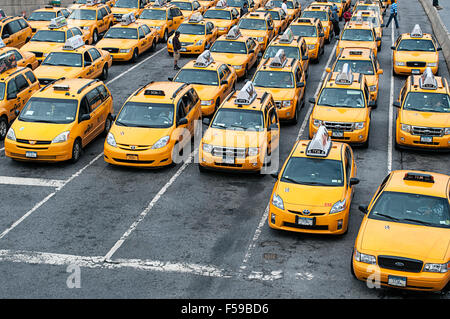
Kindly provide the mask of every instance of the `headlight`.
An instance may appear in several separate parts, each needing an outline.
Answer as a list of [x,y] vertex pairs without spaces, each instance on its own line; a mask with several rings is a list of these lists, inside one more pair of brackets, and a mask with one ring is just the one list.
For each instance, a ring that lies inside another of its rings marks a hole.
[[212,145],[203,143],[202,145],[202,149],[204,152],[211,153],[213,149],[213,146]]
[[427,63],[427,66],[430,67],[436,67],[437,65],[437,63]]
[[445,135],[450,135],[450,127],[446,128],[445,127],[444,134]]
[[406,124],[401,124],[401,130],[406,132],[409,133],[411,132],[411,126]]
[[108,145],[115,147],[117,147],[117,145],[114,135],[112,133],[108,133],[107,138],[106,140]]
[[259,152],[259,148],[257,147],[249,147],[248,150],[248,156],[257,156]]
[[356,122],[358,123],[354,123],[355,130],[356,129],[363,129],[365,125],[365,122]]
[[427,263],[425,266],[423,271],[426,272],[445,273],[447,272],[450,265],[450,263],[441,264]]
[[128,53],[132,50],[130,49],[120,49],[119,52],[122,53]]
[[309,44],[308,47],[308,49],[313,50],[317,47],[316,46],[315,44]]
[[52,141],[52,143],[60,143],[65,142],[67,141],[69,137],[70,131],[66,131],[62,133],[55,137]]
[[321,120],[313,119],[313,125],[317,127],[321,126],[323,122]]
[[365,263],[370,264],[376,264],[376,260],[375,256],[361,253],[356,250],[355,251],[354,257],[356,261]]
[[6,138],[13,141],[16,141],[16,138],[14,130],[11,128],[10,128],[7,133]]
[[212,99],[213,100],[209,100],[203,101],[202,99],[201,104],[202,105],[209,106],[213,104],[214,104],[214,100]]
[[339,213],[337,212],[342,212],[346,207],[346,201],[344,198],[344,200],[336,202],[332,207],[330,211],[330,214]]
[[377,86],[375,85],[371,86],[369,86],[369,90],[372,92],[375,92],[377,90]]
[[85,26],[81,28],[84,30],[90,30],[90,27],[89,26]]
[[264,37],[257,37],[257,41],[260,42],[264,42]]
[[407,64],[404,62],[396,62],[396,65],[399,66],[404,66]]
[[289,101],[282,101],[282,105],[283,107],[287,107],[291,106],[291,102],[292,103],[289,99]]
[[158,149],[166,146],[169,140],[170,136],[165,136],[161,138],[152,146],[152,149]]
[[196,42],[195,45],[198,46],[199,46],[203,44],[203,40],[200,40]]
[[242,65],[233,65],[233,67],[235,70],[239,70],[242,69]]
[[272,200],[272,204],[276,207],[282,210],[284,210],[284,205],[283,201],[280,196],[279,196],[275,194],[274,193]]

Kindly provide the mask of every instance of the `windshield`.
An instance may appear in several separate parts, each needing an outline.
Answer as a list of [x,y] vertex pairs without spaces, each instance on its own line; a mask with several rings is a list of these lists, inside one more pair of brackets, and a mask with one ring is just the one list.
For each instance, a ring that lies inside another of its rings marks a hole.
[[301,16],[303,18],[317,18],[322,21],[329,21],[327,13],[322,11],[304,11]]
[[344,64],[348,64],[351,68],[351,71],[357,73],[361,73],[367,75],[375,75],[374,70],[372,62],[367,60],[338,60],[334,69],[333,72],[341,72]]
[[239,23],[239,27],[240,29],[259,30],[266,30],[266,21],[262,19],[241,19]]
[[372,208],[368,218],[380,220],[398,221],[396,222],[419,224],[436,227],[450,228],[450,211],[448,202],[445,198],[435,197],[417,194],[394,192],[385,191],[380,196]]
[[409,110],[427,112],[450,113],[450,99],[447,94],[435,93],[411,92],[407,96],[403,107],[405,110]]
[[219,81],[217,72],[213,70],[186,69],[182,69],[177,75],[174,81],[179,82],[193,84],[206,85],[219,86]]
[[345,29],[343,33],[341,40],[348,41],[374,41],[374,39],[373,34],[371,30],[363,29]]
[[192,3],[188,2],[181,2],[173,1],[170,3],[176,6],[181,10],[192,11]]
[[68,19],[77,20],[96,20],[96,11],[94,10],[79,9],[75,9],[70,15],[68,18]]
[[243,5],[246,1],[248,5],[248,2],[245,0],[227,0],[227,5],[231,7],[239,7],[239,8],[243,7]]
[[0,82],[0,101],[4,99],[5,95],[5,88],[6,86],[4,82]]
[[82,55],[77,53],[61,52],[51,52],[43,62],[42,65],[59,66],[81,67],[82,65]]
[[225,53],[243,54],[247,54],[247,50],[244,42],[230,41],[215,41],[210,51],[212,52]]
[[174,117],[174,107],[172,104],[150,103],[127,102],[122,109],[116,120],[115,124],[120,126],[154,128],[168,128],[173,125]]
[[431,40],[419,40],[407,39],[401,41],[397,48],[398,51],[419,51],[434,52],[435,48]]
[[290,28],[295,36],[308,37],[316,37],[317,35],[317,31],[315,26],[307,25],[292,25],[288,28]]
[[317,103],[318,105],[336,107],[359,108],[364,108],[365,104],[362,90],[350,89],[325,88],[322,92]]
[[49,21],[54,18],[56,18],[56,12],[42,11],[35,11],[37,12],[33,12],[28,19],[28,21]]
[[[377,17],[367,16],[362,16],[362,20],[364,21],[368,21],[372,23],[374,27],[378,27],[380,26],[379,19]],[[357,16],[353,16],[351,20],[352,21],[357,21],[358,19],[358,17]]]
[[281,71],[277,72],[269,71],[258,71],[255,76],[253,82],[255,86],[259,87],[282,88],[293,88],[294,86],[293,76],[291,72],[285,72]]
[[281,20],[279,13],[280,12],[275,11],[263,10],[259,10],[256,12],[268,12],[271,16],[273,20]]
[[217,112],[211,125],[212,128],[226,129],[231,130],[245,130],[262,131],[264,128],[264,123],[262,111],[245,110],[222,108],[220,108]]
[[209,9],[211,10],[206,11],[204,15],[204,18],[215,19],[231,20],[231,15],[230,11],[222,10],[213,10]]
[[78,100],[64,99],[40,98],[31,98],[26,104],[19,117],[19,121],[30,122],[50,123],[61,124],[70,123],[74,121],[77,114],[78,104]]
[[294,58],[298,60],[300,59],[300,51],[298,47],[280,46],[269,46],[265,52],[263,59],[271,58],[275,56],[279,49],[283,49],[287,58]]
[[114,7],[121,8],[138,8],[139,0],[117,0],[117,1],[114,6]]
[[200,35],[204,35],[205,33],[205,26],[202,24],[182,24],[178,27],[177,31],[181,32],[179,33],[181,34]]
[[140,15],[139,19],[156,20],[165,20],[166,18],[166,11],[162,10],[157,10],[147,9],[143,11],[144,12]]
[[[275,7],[281,8],[283,1],[276,0],[274,1],[273,2]],[[287,3],[286,4],[288,9],[294,9],[294,6],[292,1],[287,1]]]
[[381,15],[380,8],[378,6],[364,5],[359,5],[354,9],[354,13],[356,13],[358,11],[368,11],[368,10],[376,12],[379,15]]
[[307,185],[328,186],[344,186],[344,178],[342,164],[340,161],[336,160],[321,159],[308,157],[307,158],[299,157],[291,157],[286,165],[281,178],[281,181],[291,183]]
[[138,34],[137,29],[127,28],[119,28],[115,27],[108,30],[104,37],[104,38],[115,39],[138,39]]
[[65,41],[65,32],[63,31],[58,31],[42,30],[38,30],[35,34],[30,41],[41,42],[47,42],[64,43]]

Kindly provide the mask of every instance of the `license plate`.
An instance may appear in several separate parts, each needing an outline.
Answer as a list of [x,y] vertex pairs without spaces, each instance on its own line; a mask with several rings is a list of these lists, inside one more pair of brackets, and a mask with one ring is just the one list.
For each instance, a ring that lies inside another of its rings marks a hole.
[[183,47],[179,50],[182,52],[186,52],[187,50],[188,49]]
[[332,131],[332,137],[344,137],[344,132],[342,131]]
[[388,284],[393,286],[402,287],[406,287],[407,278],[406,277],[392,276],[388,276]]
[[25,157],[32,158],[37,158],[37,153],[35,152],[27,151],[25,155],[27,156]]
[[420,70],[418,69],[412,69],[412,74],[420,74]]
[[228,164],[234,164],[234,158],[232,157],[224,157],[223,159],[223,163]]
[[314,218],[308,218],[296,216],[296,223],[297,225],[312,226],[314,225]]
[[433,141],[433,137],[429,136],[421,136],[420,139],[421,142],[428,143],[432,143]]
[[127,160],[138,160],[138,155],[130,154],[127,155]]

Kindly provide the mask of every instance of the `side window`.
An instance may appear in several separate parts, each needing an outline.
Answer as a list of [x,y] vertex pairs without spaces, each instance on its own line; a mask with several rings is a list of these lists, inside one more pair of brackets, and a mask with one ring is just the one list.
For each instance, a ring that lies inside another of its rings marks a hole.
[[93,61],[88,51],[87,50],[84,54],[84,58],[85,62],[90,62],[92,63]]
[[200,6],[198,2],[194,1],[193,4],[194,11],[195,10],[197,10]]
[[185,117],[186,115],[184,99],[182,98],[181,98],[178,103],[177,110],[177,120],[179,120]]
[[29,71],[28,70],[25,74],[28,79],[31,83],[35,83],[37,80],[34,74],[32,73],[34,72]]
[[13,50],[13,54],[15,55],[16,61],[19,61],[23,59],[23,57],[17,50]]
[[177,13],[177,16],[182,16],[183,15],[180,9],[178,8],[175,9]]
[[71,30],[67,30],[66,35],[66,39],[68,39],[72,37],[73,37],[73,32],[72,34]]
[[146,24],[142,25],[142,28],[146,36],[147,35],[151,33],[151,32],[150,28],[146,25],[144,25]]
[[145,36],[144,32],[141,27],[139,27],[138,30],[138,35],[139,39],[141,39],[145,37]]
[[86,114],[90,114],[90,111],[88,101],[86,96],[81,100],[80,104],[79,117],[79,122],[81,118],[81,116]]
[[109,6],[106,6],[105,8],[108,14],[108,15],[112,13],[111,8],[110,10]]
[[78,35],[82,36],[82,33],[80,29],[76,28],[71,28],[73,29],[70,29],[75,36]]
[[97,49],[93,48],[89,49],[88,51],[90,54],[93,60],[94,61],[101,57],[101,55]]
[[406,83],[402,88],[400,94],[401,103],[403,102],[406,96],[406,86],[407,88]]
[[391,174],[388,174],[382,182],[377,192],[373,198],[375,199],[381,192],[384,188],[389,179]]
[[352,166],[352,155],[349,147],[347,147],[345,151],[346,159],[346,170],[347,184],[348,184],[350,179]]
[[15,79],[16,84],[17,88],[17,91],[20,92],[26,89],[29,85],[27,81],[24,76],[20,74],[21,75],[16,76]]
[[185,109],[185,114],[188,114],[192,108],[193,108],[194,104],[193,100],[192,95],[187,92],[183,95],[182,99],[184,103],[183,102]]
[[177,16],[176,11],[174,8],[172,8],[168,10],[167,13],[167,17],[169,18]]
[[364,94],[367,101],[371,100],[370,99],[370,95],[369,90],[366,83],[365,85],[364,83]]
[[191,96],[192,102],[194,107],[197,103],[198,103],[199,99],[197,92],[196,93],[195,89],[191,89],[190,88],[189,93]]
[[219,79],[220,81],[224,80],[225,76],[224,69],[223,71],[223,66],[222,66],[218,68]]
[[7,89],[7,94],[8,96],[12,94],[17,94],[18,92],[17,86],[15,80],[10,80],[12,81],[9,81]]
[[102,20],[103,18],[103,12],[100,10],[98,10],[97,13],[97,20]]
[[57,17],[62,16],[63,15],[61,11],[58,11],[57,13]]
[[108,91],[104,85],[101,85],[96,88],[99,90],[99,91],[103,101],[104,101],[109,98],[110,95]]
[[105,8],[101,8],[100,11],[103,17],[103,18],[107,16],[108,14]]
[[70,11],[66,9],[64,9],[62,10],[64,17],[68,18],[67,17],[70,15]]
[[9,31],[10,29],[10,34],[14,34],[20,31],[21,29],[21,27],[18,21],[16,20],[14,21],[13,21],[9,23],[8,22]]
[[24,29],[28,27],[28,23],[23,19],[20,19],[18,20],[22,30],[23,29]]
[[298,67],[295,71],[295,82],[297,83],[301,81],[301,69]]
[[94,111],[101,103],[102,102],[102,98],[99,92],[95,87],[94,89],[89,92],[86,94],[86,98],[88,103],[89,109],[90,107],[90,112]]

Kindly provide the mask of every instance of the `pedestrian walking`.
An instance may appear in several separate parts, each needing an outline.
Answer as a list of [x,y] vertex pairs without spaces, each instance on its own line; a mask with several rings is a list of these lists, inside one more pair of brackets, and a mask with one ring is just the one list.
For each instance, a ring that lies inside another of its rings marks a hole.
[[339,18],[338,13],[338,9],[336,5],[337,4],[333,4],[332,9],[331,19],[333,26],[335,36],[339,36],[340,35]]
[[350,21],[352,16],[351,9],[348,9],[343,15],[345,22],[346,23]]
[[240,17],[243,17],[247,12],[248,14],[248,5],[247,1],[245,1],[240,11]]
[[287,0],[283,0],[283,2],[281,6],[282,10],[285,12],[286,16],[288,15]]
[[179,70],[180,68],[177,63],[180,57],[180,55],[181,43],[179,39],[180,33],[179,31],[176,31],[173,40],[173,46],[174,54],[173,52],[174,60],[174,70]]
[[439,0],[433,0],[433,6],[438,10],[444,9],[439,5]]
[[391,3],[390,14],[389,19],[386,25],[386,29],[388,27],[392,20],[393,19],[394,19],[396,28],[398,29],[399,27],[397,15],[398,15],[398,5],[396,0],[393,0],[392,5]]

